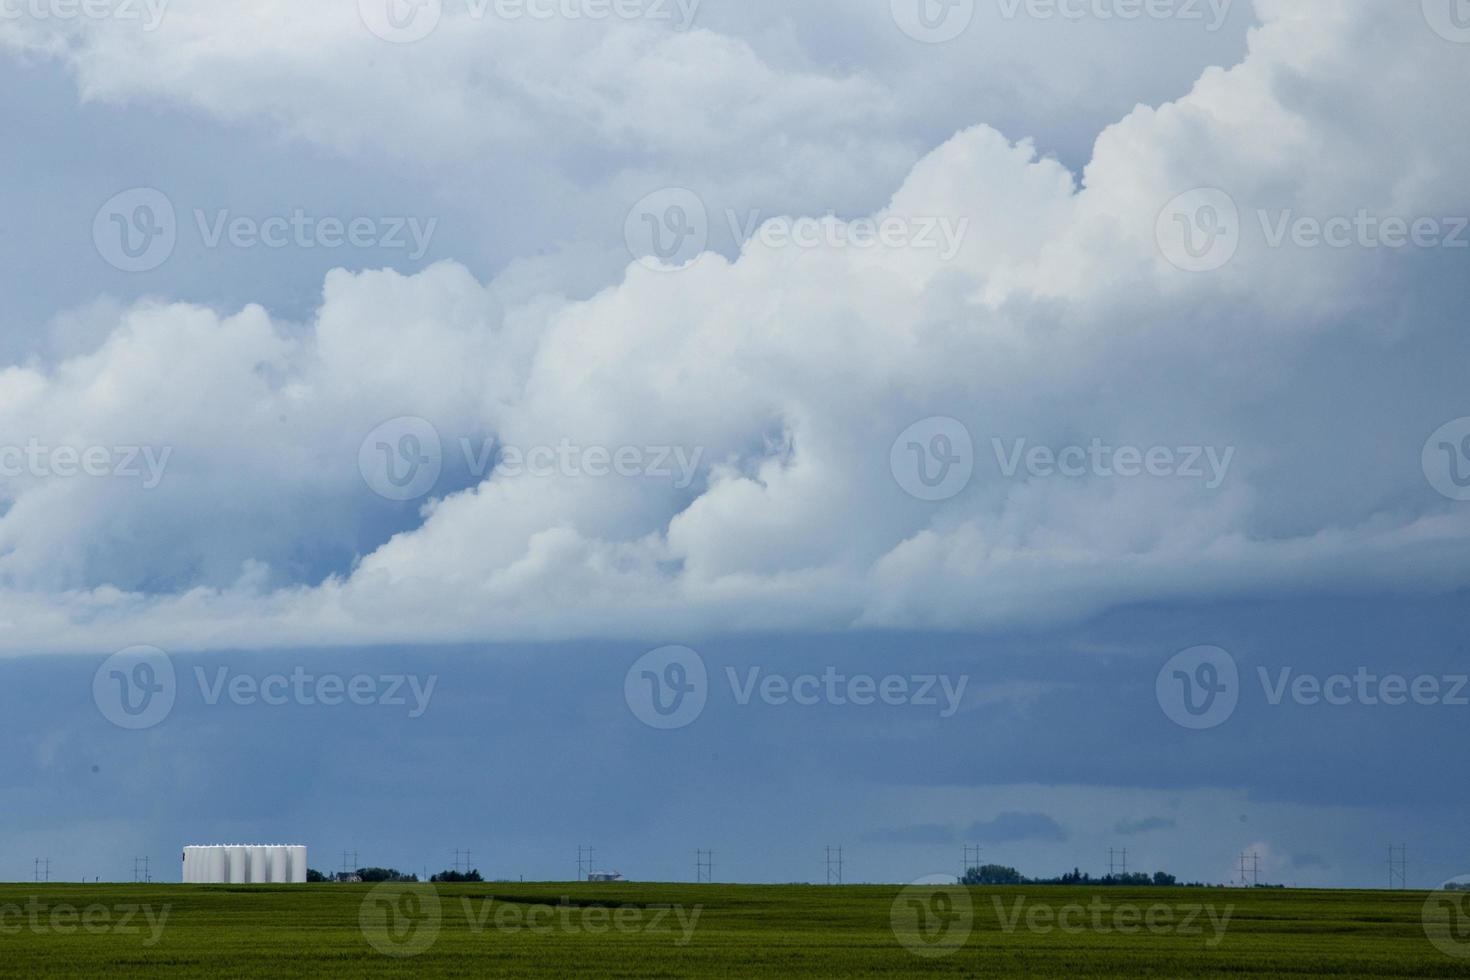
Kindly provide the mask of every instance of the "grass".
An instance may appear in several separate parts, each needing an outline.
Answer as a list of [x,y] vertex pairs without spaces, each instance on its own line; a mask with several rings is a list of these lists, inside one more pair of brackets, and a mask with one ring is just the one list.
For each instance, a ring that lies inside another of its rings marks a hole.
[[1207,889],[1144,889],[1043,887],[903,890],[895,886],[826,887],[648,884],[486,884],[429,886],[366,886],[0,885],[0,976],[98,977],[133,971],[173,977],[460,977],[495,975],[522,977],[980,976],[1085,977],[1470,977],[1470,933],[1447,953],[1426,938],[1424,893]]

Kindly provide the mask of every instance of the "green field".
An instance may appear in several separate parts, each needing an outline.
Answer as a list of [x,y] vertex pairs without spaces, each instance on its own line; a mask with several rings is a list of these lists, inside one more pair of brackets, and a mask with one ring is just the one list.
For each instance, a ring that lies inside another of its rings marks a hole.
[[488,884],[477,885],[381,886],[0,885],[0,975],[102,977],[126,972],[182,977],[457,976],[605,977],[778,976],[1041,976],[1148,977],[1221,976],[1470,977],[1470,928],[1456,929],[1470,901],[1441,895],[1430,906],[1445,915],[1425,925],[1426,893],[1211,889],[814,887],[653,884]]

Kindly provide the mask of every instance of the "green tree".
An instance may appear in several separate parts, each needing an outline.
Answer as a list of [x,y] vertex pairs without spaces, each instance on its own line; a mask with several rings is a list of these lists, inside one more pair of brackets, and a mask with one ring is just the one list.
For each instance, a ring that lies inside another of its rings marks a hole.
[[475,869],[467,872],[462,872],[455,870],[447,870],[431,876],[430,881],[436,883],[463,883],[467,882],[476,883],[484,881],[479,870]]
[[1015,869],[1010,867],[992,864],[967,870],[960,883],[967,885],[1016,885],[1025,883],[1024,877]]

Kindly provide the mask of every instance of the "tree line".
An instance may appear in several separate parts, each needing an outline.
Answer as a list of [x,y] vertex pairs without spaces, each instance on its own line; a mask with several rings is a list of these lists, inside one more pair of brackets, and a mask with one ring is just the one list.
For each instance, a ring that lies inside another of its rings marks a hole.
[[969,868],[961,879],[962,885],[1068,885],[1154,887],[1216,887],[1200,882],[1180,883],[1175,876],[1163,871],[1157,871],[1152,874],[1137,872],[1094,877],[1076,868],[1058,877],[1046,878],[1032,878],[1022,875],[1016,868],[994,864]]

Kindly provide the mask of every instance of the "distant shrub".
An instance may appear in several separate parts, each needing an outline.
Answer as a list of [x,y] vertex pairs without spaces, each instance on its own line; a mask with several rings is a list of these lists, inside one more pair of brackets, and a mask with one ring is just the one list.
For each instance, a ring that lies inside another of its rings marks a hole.
[[416,882],[420,879],[415,874],[404,874],[396,869],[372,867],[359,869],[356,873],[362,882],[369,883],[392,882]]

